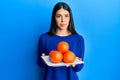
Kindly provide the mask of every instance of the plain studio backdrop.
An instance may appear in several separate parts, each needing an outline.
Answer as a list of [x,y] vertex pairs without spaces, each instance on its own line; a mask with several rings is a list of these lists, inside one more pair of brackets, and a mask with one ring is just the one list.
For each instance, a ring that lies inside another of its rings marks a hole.
[[37,57],[37,51],[38,39],[41,34],[48,31],[49,30],[51,18],[52,10],[55,4],[60,1],[63,1],[69,4],[72,10],[73,14],[74,21],[76,29],[80,35],[81,34],[84,38],[85,42],[85,51],[84,60],[85,64],[83,68],[80,72],[77,73],[80,80],[120,80],[120,64],[119,60],[120,54],[120,39],[120,6],[120,0],[1,0],[0,3],[0,80],[42,80],[42,77],[43,73],[42,69],[38,67],[36,63]]

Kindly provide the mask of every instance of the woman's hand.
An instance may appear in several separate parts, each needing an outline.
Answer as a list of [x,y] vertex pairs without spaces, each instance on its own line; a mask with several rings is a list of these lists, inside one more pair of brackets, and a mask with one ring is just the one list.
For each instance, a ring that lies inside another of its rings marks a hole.
[[[42,56],[45,57],[46,56],[45,53],[42,53]],[[45,61],[43,62],[47,65]]]
[[78,60],[82,61],[82,58],[76,57]]
[[42,56],[45,56],[45,53],[42,53]]
[[[67,64],[66,67],[71,67],[69,66],[75,67],[77,65],[75,64]],[[82,61],[82,58],[76,57],[78,60]]]
[[72,64],[72,67],[75,67],[76,65],[77,64]]
[[66,67],[71,67],[69,66],[75,67],[77,65],[75,64],[67,64]]

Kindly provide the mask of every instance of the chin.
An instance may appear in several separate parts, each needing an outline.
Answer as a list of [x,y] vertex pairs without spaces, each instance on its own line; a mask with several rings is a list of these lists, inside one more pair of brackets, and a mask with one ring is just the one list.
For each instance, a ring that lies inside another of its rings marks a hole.
[[67,28],[66,27],[62,28],[64,27],[60,28],[60,30],[67,30]]

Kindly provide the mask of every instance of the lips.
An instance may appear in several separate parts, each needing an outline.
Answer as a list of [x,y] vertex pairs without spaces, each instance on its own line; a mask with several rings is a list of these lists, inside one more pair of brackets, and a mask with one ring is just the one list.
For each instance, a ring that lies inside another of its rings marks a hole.
[[61,28],[62,27],[66,26],[66,24],[60,24]]

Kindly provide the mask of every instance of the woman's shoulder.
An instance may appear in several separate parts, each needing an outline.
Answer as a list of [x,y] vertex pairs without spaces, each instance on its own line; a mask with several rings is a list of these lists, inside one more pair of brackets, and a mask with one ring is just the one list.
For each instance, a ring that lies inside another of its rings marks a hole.
[[49,36],[48,32],[44,32],[46,33],[42,33],[40,36],[40,38],[44,38],[42,39],[47,38],[49,37]]
[[74,34],[74,37],[78,38],[83,39],[83,36],[79,34]]
[[75,36],[74,39],[78,40],[81,44],[81,42],[84,43],[84,39],[82,35],[78,34],[73,35]]
[[40,37],[47,36],[48,36],[48,33],[46,31],[44,34],[43,32],[40,36]]

